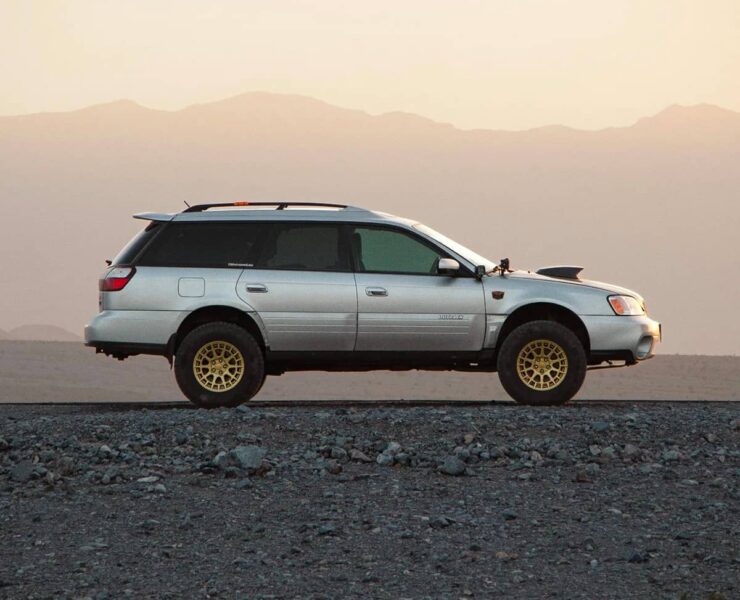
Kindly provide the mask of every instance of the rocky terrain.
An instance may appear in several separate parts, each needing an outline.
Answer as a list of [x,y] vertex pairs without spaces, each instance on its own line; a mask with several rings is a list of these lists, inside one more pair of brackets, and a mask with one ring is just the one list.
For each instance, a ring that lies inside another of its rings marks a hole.
[[652,598],[726,600],[740,596],[738,542],[740,405],[733,403],[585,403],[559,409],[534,409],[502,404],[473,407],[245,407],[209,412],[183,408],[139,409],[91,406],[0,406],[0,598],[438,598]]

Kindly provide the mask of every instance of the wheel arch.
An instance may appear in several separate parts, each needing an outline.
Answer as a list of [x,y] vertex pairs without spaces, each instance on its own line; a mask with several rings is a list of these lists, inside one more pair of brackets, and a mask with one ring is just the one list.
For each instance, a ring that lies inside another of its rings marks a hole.
[[544,320],[557,322],[569,328],[578,338],[582,344],[588,357],[590,350],[590,338],[586,326],[577,314],[568,308],[558,304],[547,302],[537,302],[521,306],[512,312],[505,320],[498,335],[496,345],[496,355],[500,349],[507,336],[517,327],[531,321]]
[[208,323],[218,321],[232,323],[240,326],[247,330],[255,339],[264,353],[266,349],[266,339],[259,324],[249,313],[227,305],[212,305],[199,308],[191,312],[180,324],[177,330],[170,338],[167,345],[167,358],[171,361],[183,339],[193,330],[199,326]]

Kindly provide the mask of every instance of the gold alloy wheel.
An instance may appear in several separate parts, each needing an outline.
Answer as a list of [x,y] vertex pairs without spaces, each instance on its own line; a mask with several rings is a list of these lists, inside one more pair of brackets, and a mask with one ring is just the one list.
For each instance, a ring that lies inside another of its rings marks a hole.
[[517,373],[520,379],[527,387],[539,391],[549,391],[560,385],[565,378],[568,370],[568,360],[565,352],[560,345],[550,340],[538,339],[528,343],[522,348],[517,357],[516,366]]
[[245,365],[244,358],[241,352],[236,346],[224,341],[211,341],[202,346],[196,353],[193,362],[193,371],[196,379],[203,388],[212,392],[226,392],[238,385],[244,375]]

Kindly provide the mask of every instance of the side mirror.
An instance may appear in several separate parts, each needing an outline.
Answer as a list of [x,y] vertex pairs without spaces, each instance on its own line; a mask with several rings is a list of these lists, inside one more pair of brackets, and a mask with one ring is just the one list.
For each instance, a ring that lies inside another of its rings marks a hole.
[[460,269],[460,265],[458,261],[450,258],[441,258],[438,263],[437,271],[441,274],[452,275],[456,274]]

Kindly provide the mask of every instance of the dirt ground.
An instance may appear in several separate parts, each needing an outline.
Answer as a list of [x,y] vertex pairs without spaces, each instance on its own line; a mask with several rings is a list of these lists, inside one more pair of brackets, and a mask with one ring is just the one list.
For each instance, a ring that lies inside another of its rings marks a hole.
[[[100,355],[80,344],[59,342],[21,342],[1,341],[0,346],[0,402],[147,402],[183,400],[167,363],[163,358],[140,356],[121,361]],[[509,400],[495,374],[410,371],[339,374],[321,373],[292,373],[268,378],[256,400]],[[589,372],[578,399],[637,400],[740,400],[740,357],[661,355],[634,367]]]

